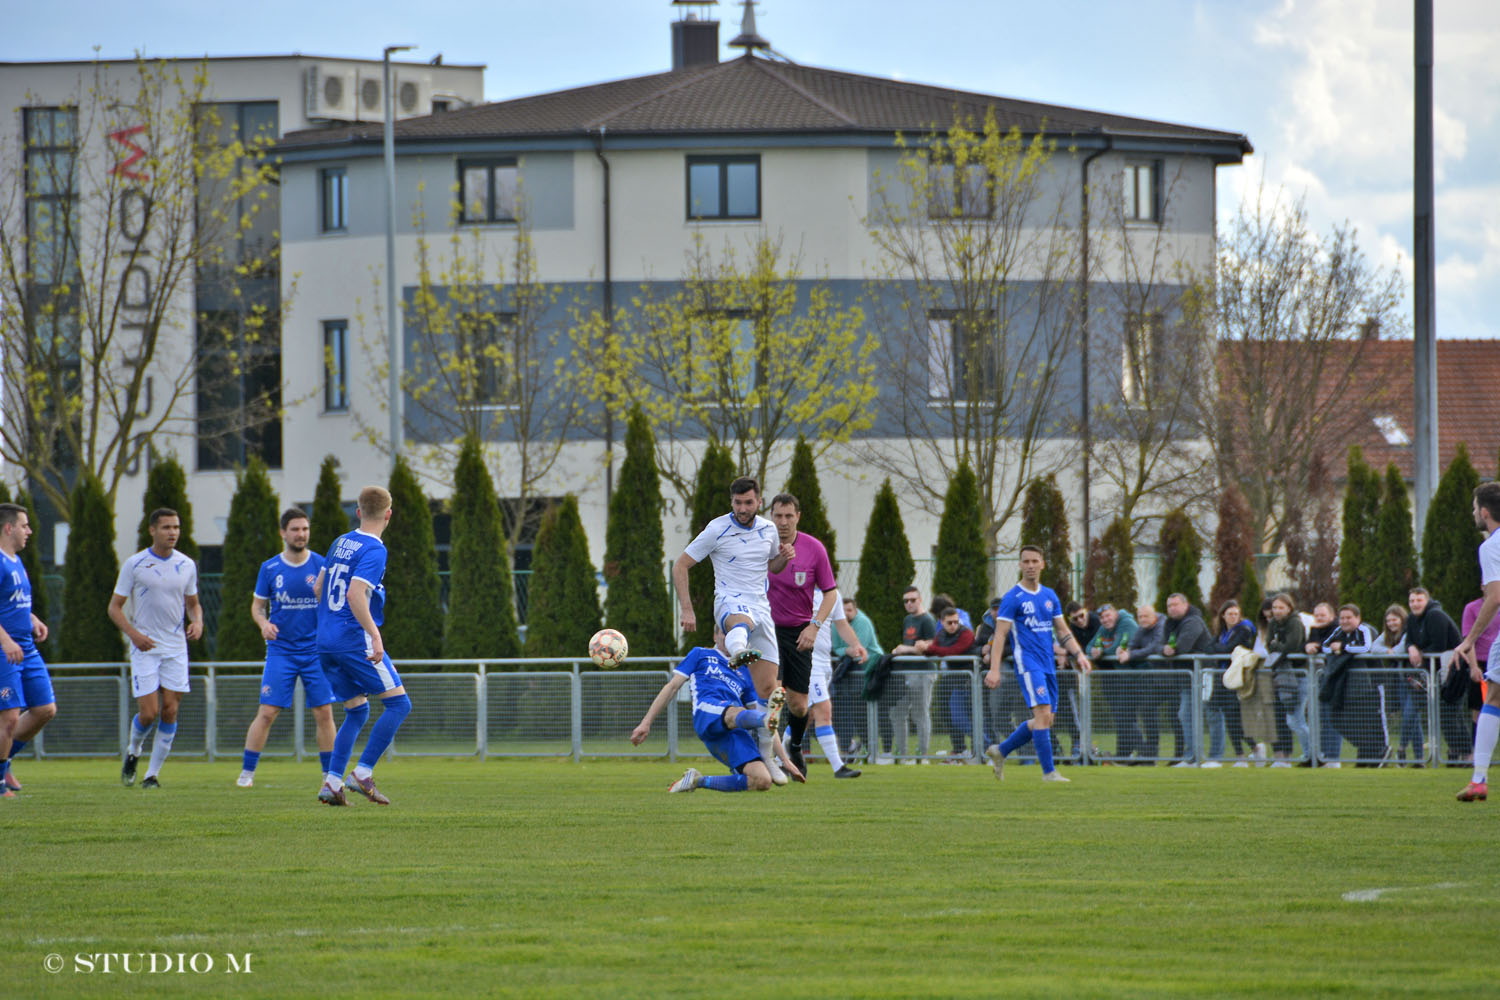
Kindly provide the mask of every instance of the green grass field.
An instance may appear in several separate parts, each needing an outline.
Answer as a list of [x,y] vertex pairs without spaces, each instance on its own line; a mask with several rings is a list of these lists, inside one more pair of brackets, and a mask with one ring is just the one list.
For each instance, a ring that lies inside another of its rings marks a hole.
[[[395,805],[332,809],[316,804],[316,763],[264,762],[253,790],[232,787],[238,763],[169,762],[160,792],[121,788],[111,762],[20,762],[23,796],[0,803],[9,874],[0,975],[7,996],[425,996],[610,997],[727,996],[822,1000],[845,997],[1480,995],[1490,988],[1499,886],[1492,851],[1500,803],[1456,804],[1465,770],[1215,770],[1070,768],[1071,786],[1042,786],[1035,767],[1012,767],[1002,785],[983,767],[872,767],[856,782],[836,782],[817,764],[810,783],[764,793],[665,795],[681,768],[671,763],[395,759],[377,775]],[[213,972],[127,973],[81,972],[78,957],[119,953],[211,956]],[[250,971],[229,971],[229,954],[250,956]]]

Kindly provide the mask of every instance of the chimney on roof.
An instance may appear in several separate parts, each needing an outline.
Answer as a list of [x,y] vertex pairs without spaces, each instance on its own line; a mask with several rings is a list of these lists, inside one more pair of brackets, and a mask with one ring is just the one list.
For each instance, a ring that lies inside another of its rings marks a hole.
[[717,5],[717,0],[673,0],[673,5],[681,16],[672,25],[672,41],[673,71],[715,65],[719,60],[719,22],[712,19],[711,7]]
[[753,54],[755,50],[770,50],[770,42],[758,33],[754,13],[755,0],[743,0],[744,12],[741,25],[741,33],[729,42],[730,47],[744,48],[747,54]]

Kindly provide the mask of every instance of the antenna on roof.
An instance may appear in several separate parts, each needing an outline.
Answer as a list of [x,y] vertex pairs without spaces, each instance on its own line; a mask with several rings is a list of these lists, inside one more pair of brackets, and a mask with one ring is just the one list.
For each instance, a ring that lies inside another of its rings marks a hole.
[[730,47],[744,48],[748,56],[753,54],[755,50],[770,50],[770,43],[758,33],[756,25],[754,12],[755,0],[742,0],[744,11],[741,26],[741,33],[728,43]]

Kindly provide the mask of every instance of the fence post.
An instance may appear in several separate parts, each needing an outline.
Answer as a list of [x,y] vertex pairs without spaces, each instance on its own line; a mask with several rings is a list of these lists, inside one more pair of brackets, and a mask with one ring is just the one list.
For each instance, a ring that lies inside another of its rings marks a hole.
[[1081,765],[1096,763],[1093,753],[1094,742],[1092,732],[1092,702],[1091,673],[1078,670],[1078,702],[1077,711],[1081,745],[1079,756]]
[[1321,752],[1322,743],[1321,724],[1321,701],[1319,695],[1320,684],[1319,669],[1315,657],[1308,655],[1306,659],[1307,667],[1308,693],[1305,710],[1310,742],[1309,759],[1314,769],[1323,763]]
[[[674,695],[667,707],[667,743],[668,759],[674,762],[678,760],[679,744],[679,720],[678,695]],[[666,672],[669,679],[672,673],[670,665]],[[688,688],[684,685],[679,691],[679,695]]]
[[475,691],[477,701],[476,724],[476,739],[479,759],[482,761],[488,759],[488,717],[487,676],[485,663],[481,662],[476,665]]
[[305,732],[306,692],[300,679],[295,683],[292,709],[293,715],[294,755],[299,764],[305,757]]
[[1437,664],[1440,659],[1435,656],[1429,655],[1424,657],[1427,674],[1426,694],[1428,704],[1424,743],[1424,758],[1429,767],[1441,767],[1441,714],[1442,706],[1438,684]]
[[120,752],[123,756],[129,746],[132,714],[129,695],[130,684],[127,664],[121,664],[118,689]]
[[970,664],[970,677],[972,757],[975,763],[981,762],[986,748],[985,733],[985,721],[987,713],[986,692],[982,682],[982,661],[976,656]]
[[[880,755],[882,746],[879,711],[880,699],[873,701],[866,701],[868,744],[865,751],[868,764],[876,764]],[[887,684],[891,683],[888,677]]]
[[205,691],[206,696],[205,717],[207,758],[210,763],[216,760],[216,679],[215,668],[213,664],[208,664]]
[[575,762],[582,760],[582,703],[581,680],[578,663],[573,662],[571,672],[571,679],[570,702],[572,755]]

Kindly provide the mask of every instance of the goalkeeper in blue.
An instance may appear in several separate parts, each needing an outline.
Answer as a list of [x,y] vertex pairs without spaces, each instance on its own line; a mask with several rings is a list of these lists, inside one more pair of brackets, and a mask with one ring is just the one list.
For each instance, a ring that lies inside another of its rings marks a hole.
[[[755,685],[746,666],[733,667],[723,647],[723,632],[715,628],[715,648],[696,647],[678,664],[629,738],[633,745],[640,745],[650,733],[652,722],[676,697],[682,686],[688,685],[691,693],[693,729],[713,756],[731,770],[732,774],[706,776],[689,766],[681,778],[669,785],[668,792],[691,792],[701,787],[723,792],[763,791],[772,787],[772,776],[763,759],[757,737],[760,729],[772,733],[775,754],[788,761],[776,729],[785,698],[778,687],[763,710],[759,708]],[[786,763],[785,772],[796,781],[806,780],[797,769]]]
[[1054,656],[1054,638],[1077,659],[1078,669],[1086,673],[1093,669],[1063,616],[1063,607],[1054,591],[1040,583],[1040,575],[1045,566],[1043,551],[1034,545],[1022,545],[1020,552],[1021,581],[1002,596],[988,658],[989,668],[983,679],[986,687],[993,690],[1000,684],[1000,663],[1008,633],[1013,631],[1012,658],[1018,684],[1033,715],[999,744],[988,747],[985,752],[997,778],[1003,780],[1005,758],[1029,742],[1034,744],[1044,782],[1065,782],[1069,780],[1055,770],[1050,732],[1059,695]]

